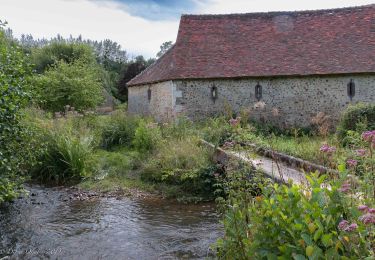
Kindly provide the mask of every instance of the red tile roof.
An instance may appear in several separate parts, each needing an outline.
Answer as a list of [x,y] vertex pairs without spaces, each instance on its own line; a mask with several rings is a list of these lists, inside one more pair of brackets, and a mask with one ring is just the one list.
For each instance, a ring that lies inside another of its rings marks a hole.
[[375,4],[366,6],[327,10],[292,12],[253,13],[245,14],[215,15],[182,15],[179,30],[175,45],[156,62],[129,82],[128,86],[178,79],[235,78],[248,77],[339,74],[358,73],[375,73]]

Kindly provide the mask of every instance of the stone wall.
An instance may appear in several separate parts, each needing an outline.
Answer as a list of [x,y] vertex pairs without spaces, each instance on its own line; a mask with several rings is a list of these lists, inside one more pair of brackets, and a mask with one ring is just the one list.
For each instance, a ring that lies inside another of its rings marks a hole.
[[[226,79],[204,80],[183,80],[169,81],[151,85],[137,86],[129,88],[129,111],[141,114],[151,114],[161,121],[181,115],[185,115],[193,119],[197,119],[222,113],[230,108],[236,113],[245,110],[249,111],[251,116],[263,121],[269,121],[283,127],[297,126],[301,127],[310,125],[312,117],[321,111],[331,116],[333,121],[337,120],[342,112],[349,103],[364,102],[375,102],[375,75],[351,75],[346,76],[321,76],[253,79]],[[351,101],[347,93],[347,85],[352,78],[355,82],[355,95]],[[262,99],[260,104],[255,96],[255,87],[258,83],[262,86]],[[217,89],[217,99],[212,99],[211,92],[214,85]],[[153,94],[150,103],[147,99],[147,91],[150,86]]]
[[[172,81],[161,82],[161,83],[138,86],[134,87],[130,87],[128,93],[128,110],[130,114],[135,114],[147,116],[153,116],[156,120],[160,121],[164,121],[168,120],[173,117],[173,109],[175,100],[173,97],[173,92],[174,86]],[[149,94],[149,90],[151,91]]]

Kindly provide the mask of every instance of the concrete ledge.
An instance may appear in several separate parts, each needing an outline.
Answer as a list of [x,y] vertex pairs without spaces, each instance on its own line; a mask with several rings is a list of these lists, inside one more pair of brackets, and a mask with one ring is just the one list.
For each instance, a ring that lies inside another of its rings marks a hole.
[[321,173],[332,173],[336,174],[340,173],[336,170],[320,165],[292,156],[275,151],[258,146],[256,144],[252,143],[241,143],[239,144],[243,147],[251,147],[257,153],[263,156],[270,158],[274,160],[280,161],[296,169],[302,169],[307,172],[313,172],[317,171]]

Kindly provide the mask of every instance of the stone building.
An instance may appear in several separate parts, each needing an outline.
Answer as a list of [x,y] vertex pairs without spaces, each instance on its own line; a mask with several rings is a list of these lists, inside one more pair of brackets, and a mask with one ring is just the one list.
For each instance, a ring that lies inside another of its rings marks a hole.
[[335,121],[348,104],[359,102],[375,102],[375,4],[365,6],[339,9],[295,12],[278,12],[220,15],[182,15],[177,38],[173,47],[152,65],[128,83],[129,97],[128,108],[130,113],[150,115],[161,121],[168,120],[183,115],[193,119],[220,114],[229,107],[238,114],[242,109],[250,111],[250,115],[285,127],[309,125],[313,116],[320,112],[327,113]]

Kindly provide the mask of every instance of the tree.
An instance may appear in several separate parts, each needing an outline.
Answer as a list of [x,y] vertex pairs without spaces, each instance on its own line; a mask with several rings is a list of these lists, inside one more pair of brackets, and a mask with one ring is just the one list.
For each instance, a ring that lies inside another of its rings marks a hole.
[[7,200],[10,200],[17,196],[20,190],[20,186],[22,182],[21,177],[24,173],[24,164],[29,160],[25,154],[25,147],[22,137],[25,135],[24,130],[20,124],[20,119],[22,115],[21,111],[26,105],[29,99],[30,91],[29,77],[31,73],[31,67],[20,47],[8,39],[5,32],[2,27],[6,24],[0,21],[0,203]]
[[87,61],[85,63],[96,63],[94,51],[89,45],[81,43],[52,42],[52,43],[43,47],[39,48],[34,48],[31,55],[33,63],[35,64],[35,68],[38,73],[42,73],[62,60],[67,63],[72,63],[78,59]]
[[173,42],[171,41],[166,41],[168,42],[164,42],[160,47],[160,51],[156,54],[157,58],[159,58],[163,55],[173,46]]
[[42,108],[46,110],[55,112],[59,111],[63,111],[65,106],[68,105],[75,107],[76,110],[80,111],[94,108],[103,101],[103,92],[101,74],[100,68],[97,64],[89,63],[85,60],[80,59],[70,63],[68,63],[63,60],[60,61],[52,67],[51,67],[43,74],[35,77],[35,84],[38,88],[39,99],[39,103]]
[[119,94],[121,95],[121,101],[127,101],[128,91],[126,84],[128,82],[133,78],[144,70],[149,66],[155,61],[154,59],[150,59],[146,61],[144,57],[140,55],[140,56],[135,57],[135,58],[127,67],[122,76],[122,77],[119,82],[118,85]]

